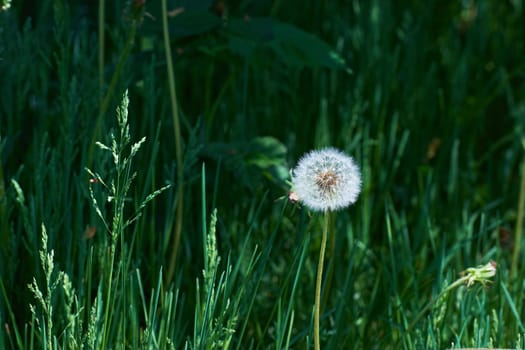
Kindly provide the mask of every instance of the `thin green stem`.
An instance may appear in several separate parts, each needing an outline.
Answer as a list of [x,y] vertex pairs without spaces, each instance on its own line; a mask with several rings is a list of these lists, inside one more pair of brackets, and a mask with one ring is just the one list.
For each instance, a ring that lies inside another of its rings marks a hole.
[[326,247],[327,239],[328,228],[329,218],[329,211],[325,211],[323,227],[322,240],[320,250],[319,260],[318,264],[317,273],[317,279],[315,297],[315,303],[314,326],[314,340],[315,350],[320,350],[320,312],[321,292],[323,271],[324,259]]
[[520,255],[521,242],[521,238],[523,229],[523,221],[525,206],[525,161],[524,161],[521,168],[521,180],[519,196],[518,202],[517,217],[515,231],[515,237],[511,268],[511,272],[510,276],[514,278],[517,271],[518,260]]
[[173,65],[167,19],[168,20],[166,0],[162,0],[162,7],[163,30],[166,59],[168,74],[168,79],[174,129],[177,169],[177,190],[176,217],[174,233],[174,242],[166,280],[168,284],[171,282],[175,269],[182,228],[183,212],[183,169],[182,148],[181,141],[180,120],[179,116]]
[[105,0],[100,0],[99,4],[98,13],[98,44],[99,48],[98,53],[98,59],[99,81],[99,102],[102,107],[103,97],[103,93],[102,93],[104,86],[105,82],[104,73],[104,67],[105,45]]

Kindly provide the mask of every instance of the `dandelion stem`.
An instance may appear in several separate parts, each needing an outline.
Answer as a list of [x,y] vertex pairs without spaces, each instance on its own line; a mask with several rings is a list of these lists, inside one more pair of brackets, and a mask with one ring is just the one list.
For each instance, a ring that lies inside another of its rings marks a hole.
[[323,269],[325,252],[326,248],[327,238],[328,225],[329,221],[329,211],[326,209],[324,217],[323,229],[318,266],[317,273],[317,279],[315,297],[315,303],[314,326],[314,340],[315,350],[320,350],[320,310],[321,292]]
[[[326,304],[328,295],[330,294],[334,271],[334,264],[329,262],[325,276],[325,292],[322,299],[321,307]],[[336,240],[332,239],[328,248],[327,257],[328,261],[329,259],[334,257]],[[332,214],[329,221],[329,228],[330,232],[335,232],[334,223],[334,217]]]

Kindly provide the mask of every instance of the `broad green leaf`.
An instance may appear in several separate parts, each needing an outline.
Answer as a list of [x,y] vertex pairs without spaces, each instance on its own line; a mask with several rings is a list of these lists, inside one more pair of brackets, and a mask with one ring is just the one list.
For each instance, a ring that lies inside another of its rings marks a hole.
[[277,58],[289,64],[294,65],[310,67],[323,67],[339,69],[348,69],[344,60],[330,45],[316,36],[290,24],[263,17],[244,20],[230,20],[227,28],[229,35],[230,41],[229,45],[231,50],[243,56],[251,56],[255,49],[266,49],[272,51]]
[[315,67],[344,68],[345,64],[344,59],[331,48],[328,44],[317,37],[290,24],[276,21],[274,24],[274,30],[276,41],[274,46],[276,51],[280,52],[283,58],[291,63],[302,65]]

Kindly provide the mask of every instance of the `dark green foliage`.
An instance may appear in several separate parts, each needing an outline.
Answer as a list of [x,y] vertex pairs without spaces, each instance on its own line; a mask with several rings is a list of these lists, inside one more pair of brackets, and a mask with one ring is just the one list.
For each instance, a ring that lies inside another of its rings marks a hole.
[[[169,94],[160,2],[114,1],[105,3],[103,62],[99,62],[99,2],[13,1],[10,8],[0,11],[0,348],[42,348],[43,344],[71,348],[105,343],[114,348],[168,348],[177,347],[251,349],[312,347],[313,304],[321,218],[288,201],[289,171],[304,152],[322,146],[335,146],[354,156],[363,173],[363,190],[356,205],[333,216],[328,243],[321,322],[322,343],[326,349],[442,349],[452,346],[523,347],[525,307],[523,301],[525,267],[519,263],[515,277],[510,275],[511,256],[519,195],[525,121],[525,9],[521,1],[243,1],[169,1],[169,27],[182,132],[184,197],[182,234],[173,282],[167,286],[164,279],[172,249],[178,186],[171,186],[154,198],[147,196],[168,184],[177,185],[176,141]],[[114,114],[126,89],[129,93],[129,144],[147,138],[128,165],[121,198],[121,227],[111,276],[105,251],[112,247],[112,204],[101,181],[109,185],[117,169],[112,154],[94,146],[96,140],[112,148],[112,136],[123,132]],[[493,283],[441,293],[459,277],[459,271],[495,260],[499,269]],[[36,318],[45,319],[45,311],[30,312],[29,304],[45,307],[47,301],[53,305],[53,332],[37,327]],[[62,281],[42,304],[28,286],[34,279],[43,292],[50,287],[46,281]],[[40,261],[54,250],[52,278],[47,278]],[[90,187],[107,224],[108,230],[93,207]],[[42,246],[42,224],[47,229],[47,248]],[[411,324],[430,301],[431,307],[415,324]],[[107,299],[107,282],[114,288]],[[98,311],[100,323],[91,322]]]

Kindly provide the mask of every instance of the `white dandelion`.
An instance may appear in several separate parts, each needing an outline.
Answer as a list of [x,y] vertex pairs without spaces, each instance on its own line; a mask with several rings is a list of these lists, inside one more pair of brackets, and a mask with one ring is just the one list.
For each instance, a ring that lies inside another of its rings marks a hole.
[[321,150],[311,151],[301,158],[292,173],[292,191],[289,196],[290,200],[299,200],[312,210],[324,212],[324,216],[322,236],[317,273],[314,310],[314,350],[320,350],[320,301],[324,261],[328,232],[329,215],[331,211],[343,208],[348,206],[356,201],[361,189],[361,176],[359,168],[351,157],[334,148],[326,148]]
[[344,208],[354,203],[357,199],[361,189],[361,176],[359,168],[351,157],[334,148],[326,148],[324,149],[311,151],[302,157],[293,171],[292,178],[293,190],[299,200],[312,210],[319,211],[335,210]]

